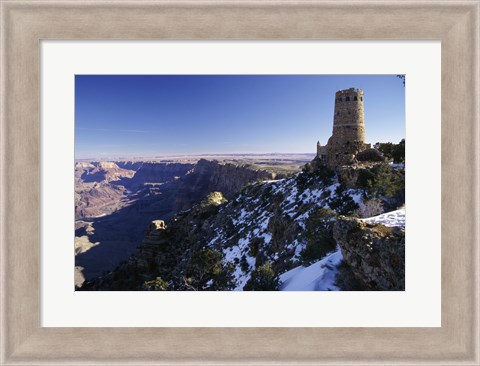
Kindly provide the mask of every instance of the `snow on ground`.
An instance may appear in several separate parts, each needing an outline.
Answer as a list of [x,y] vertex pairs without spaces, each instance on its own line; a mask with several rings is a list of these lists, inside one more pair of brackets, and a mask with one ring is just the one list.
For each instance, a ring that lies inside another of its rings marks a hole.
[[403,208],[393,211],[376,216],[368,218],[362,219],[364,221],[370,223],[379,223],[384,225],[393,227],[394,226],[405,227],[405,206]]
[[[307,267],[301,266],[295,268],[281,275],[280,276],[281,285],[280,290],[285,291],[317,291],[340,290],[335,285],[335,278],[338,272],[337,267],[343,259],[340,248],[337,245],[337,250],[329,254],[319,261]],[[405,227],[405,208],[400,209],[362,220],[371,223],[379,223],[388,226],[394,226]]]
[[390,165],[390,166],[394,168],[401,169],[405,169],[405,164],[403,163],[394,163],[392,162],[388,164]]
[[[256,259],[250,255],[250,243],[255,238],[263,238],[262,245],[270,245],[272,238],[272,234],[269,229],[270,218],[275,214],[272,210],[273,204],[268,205],[269,201],[246,192],[236,198],[236,203],[243,203],[238,209],[234,209],[231,218],[238,241],[229,247],[222,249],[225,256],[224,262],[233,264],[235,268],[234,277],[237,283],[236,291],[242,290],[250,278]],[[329,202],[339,185],[338,181],[327,186],[320,184],[302,190],[297,186],[297,181],[294,176],[293,179],[285,179],[265,182],[261,184],[270,187],[268,195],[281,195],[282,199],[279,208],[283,215],[291,217],[302,229],[306,228],[307,221],[313,211],[318,207],[329,208]],[[335,278],[338,272],[337,267],[343,258],[338,246],[336,251],[329,254],[322,259],[307,267],[299,266],[281,275],[280,279],[283,283],[280,289],[286,291],[316,291],[339,290],[335,285]],[[388,226],[405,226],[405,208],[362,220],[373,223],[381,223]],[[292,255],[290,260],[294,263],[300,259],[301,253],[306,244],[302,237],[298,237],[282,249],[283,252],[272,253],[267,260],[276,261],[287,249]],[[208,245],[215,245],[228,239],[224,230],[218,229]],[[350,189],[345,192],[358,204],[362,202],[363,194],[361,190]]]
[[354,202],[358,205],[360,205],[363,201],[363,193],[361,190],[349,189],[347,192],[348,195],[350,195]]
[[338,272],[337,267],[343,258],[340,248],[338,246],[337,249],[334,253],[329,254],[319,261],[307,267],[301,266],[295,268],[281,275],[279,280],[283,283],[280,288],[281,291],[323,291],[334,290],[338,292],[339,288],[335,286],[335,278]]

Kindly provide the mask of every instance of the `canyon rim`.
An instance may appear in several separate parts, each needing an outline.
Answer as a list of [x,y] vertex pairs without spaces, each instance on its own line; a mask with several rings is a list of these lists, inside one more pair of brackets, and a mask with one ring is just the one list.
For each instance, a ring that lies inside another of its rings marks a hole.
[[75,81],[75,231],[74,236],[75,290],[82,291],[405,291],[405,75],[77,75]]

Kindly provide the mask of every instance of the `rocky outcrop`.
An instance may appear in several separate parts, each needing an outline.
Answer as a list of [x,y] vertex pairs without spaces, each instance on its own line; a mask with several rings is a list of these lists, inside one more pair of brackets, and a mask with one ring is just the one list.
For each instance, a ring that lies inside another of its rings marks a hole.
[[360,173],[360,169],[358,169],[352,166],[343,166],[337,168],[337,171],[339,182],[345,185],[346,187],[351,188],[356,187],[357,181]]
[[117,181],[123,178],[132,178],[135,173],[133,170],[129,170],[123,169],[113,162],[98,162],[90,163],[80,162],[75,165],[75,175],[77,179],[80,178],[84,183],[99,182],[107,182]]
[[405,290],[405,229],[400,227],[389,227],[379,224],[371,224],[355,218],[339,217],[334,226],[333,233],[334,237],[341,249],[345,261],[351,268],[356,278],[366,290],[395,290],[400,291]]
[[161,244],[165,242],[167,226],[163,220],[155,220],[150,223],[146,232],[145,237],[142,244]]
[[79,162],[75,163],[75,178],[76,180],[80,180],[82,176],[83,175],[95,169],[95,166],[89,162]]
[[356,155],[356,159],[359,161],[381,162],[385,160],[381,152],[378,150],[374,148],[370,148],[360,152]]
[[77,237],[76,235],[74,243],[75,249],[75,255],[80,254],[86,252],[95,246],[99,244],[98,242],[94,243],[90,242],[89,237],[88,235],[83,235],[85,236]]

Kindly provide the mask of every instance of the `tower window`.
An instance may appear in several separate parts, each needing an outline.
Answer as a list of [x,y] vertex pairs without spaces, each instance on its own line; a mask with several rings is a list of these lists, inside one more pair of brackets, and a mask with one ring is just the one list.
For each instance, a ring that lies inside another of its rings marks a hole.
[[346,98],[346,101],[350,101],[350,97],[348,95]]
[[339,98],[338,101],[341,102],[342,102],[342,98]]
[[360,97],[360,101],[363,101],[363,97]]
[[357,96],[354,96],[354,101],[357,101]]

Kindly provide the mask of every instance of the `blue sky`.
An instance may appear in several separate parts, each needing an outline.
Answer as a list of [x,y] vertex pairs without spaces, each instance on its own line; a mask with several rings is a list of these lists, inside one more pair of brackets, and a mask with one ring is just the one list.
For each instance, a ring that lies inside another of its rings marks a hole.
[[393,75],[76,75],[75,80],[75,155],[76,159],[110,157],[149,157],[165,155],[220,153],[315,153],[317,139],[325,145],[332,132],[335,91],[355,87],[363,89],[367,142],[397,142],[405,137],[405,90],[400,79]]

